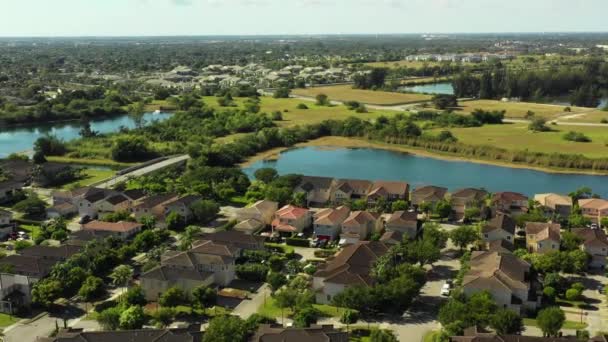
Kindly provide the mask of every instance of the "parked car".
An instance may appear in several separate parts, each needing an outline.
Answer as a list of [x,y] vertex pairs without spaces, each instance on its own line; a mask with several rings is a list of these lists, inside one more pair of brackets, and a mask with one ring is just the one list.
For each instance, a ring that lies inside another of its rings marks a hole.
[[445,297],[449,296],[451,292],[451,285],[447,283],[446,283],[442,286],[440,294]]
[[92,220],[90,216],[89,215],[85,215],[81,217],[79,221],[79,224],[84,224],[88,223]]

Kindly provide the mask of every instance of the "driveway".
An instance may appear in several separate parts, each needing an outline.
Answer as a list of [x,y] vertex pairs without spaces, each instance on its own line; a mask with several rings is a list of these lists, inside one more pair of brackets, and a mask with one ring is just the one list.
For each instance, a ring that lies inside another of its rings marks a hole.
[[231,313],[238,316],[243,319],[247,319],[250,315],[257,312],[259,308],[263,305],[265,300],[270,297],[271,291],[268,285],[264,283],[264,285],[260,287],[258,291],[253,295],[251,299],[243,300]]

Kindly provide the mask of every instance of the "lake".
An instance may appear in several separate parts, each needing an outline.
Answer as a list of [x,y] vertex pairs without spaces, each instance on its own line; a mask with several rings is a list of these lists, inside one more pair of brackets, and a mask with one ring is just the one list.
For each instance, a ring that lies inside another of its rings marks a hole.
[[441,94],[452,95],[454,94],[454,90],[451,82],[440,82],[442,83],[421,84],[421,85],[401,87],[400,90],[408,92],[418,93],[435,94]]
[[242,170],[251,178],[256,170],[265,167],[275,168],[281,174],[295,173],[304,175],[373,180],[390,180],[407,181],[413,188],[428,185],[434,185],[446,187],[451,191],[461,188],[469,187],[484,188],[491,192],[512,191],[523,193],[529,196],[539,193],[553,192],[566,194],[583,186],[588,186],[603,197],[608,197],[608,176],[548,173],[539,171],[490,165],[461,161],[451,161],[425,157],[379,149],[363,148],[335,148],[303,147],[282,152],[277,161],[259,161]]
[[[83,126],[82,121],[71,121],[67,122],[61,122],[0,128],[0,158],[5,157],[12,153],[27,151],[31,150],[35,141],[40,137],[48,134],[57,136],[59,138],[68,141],[79,138],[79,132]],[[102,133],[110,133],[118,131],[120,127],[135,128],[135,121],[127,114],[113,117],[90,121],[92,130]],[[165,120],[172,115],[168,113],[145,113],[144,120],[148,123],[157,120]]]

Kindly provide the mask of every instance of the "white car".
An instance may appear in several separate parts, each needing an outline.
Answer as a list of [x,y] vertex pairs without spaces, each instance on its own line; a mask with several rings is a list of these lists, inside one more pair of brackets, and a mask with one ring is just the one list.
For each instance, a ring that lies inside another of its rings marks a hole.
[[441,295],[446,297],[450,295],[451,291],[451,285],[447,283],[446,283],[444,284],[443,285],[440,293]]

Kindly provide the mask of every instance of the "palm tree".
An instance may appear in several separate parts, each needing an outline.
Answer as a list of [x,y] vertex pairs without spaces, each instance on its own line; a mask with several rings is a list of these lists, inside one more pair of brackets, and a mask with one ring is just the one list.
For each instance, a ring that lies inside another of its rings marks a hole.
[[112,278],[114,286],[128,287],[128,282],[132,279],[134,271],[132,267],[127,265],[120,265],[114,269],[114,271],[110,274],[110,278]]

